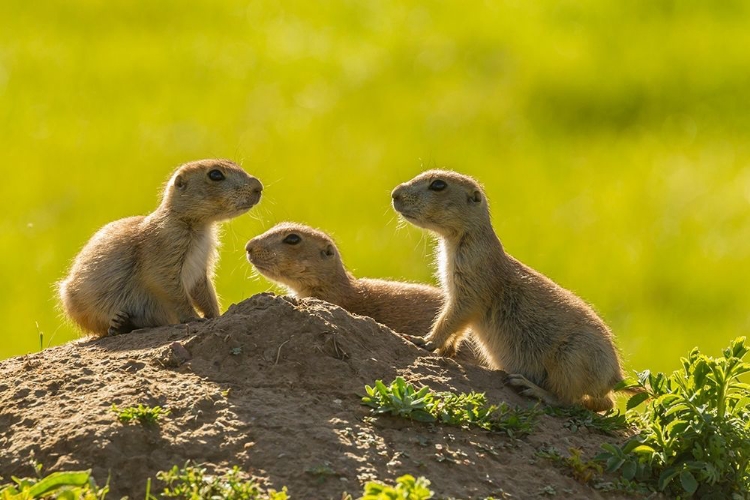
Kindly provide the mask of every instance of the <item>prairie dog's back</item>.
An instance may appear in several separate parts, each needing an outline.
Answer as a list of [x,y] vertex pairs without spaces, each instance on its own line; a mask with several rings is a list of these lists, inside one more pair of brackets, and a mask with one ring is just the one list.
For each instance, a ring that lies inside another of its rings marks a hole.
[[300,224],[282,223],[249,241],[246,247],[248,259],[259,272],[271,280],[283,284],[297,297],[315,297],[338,305],[356,314],[368,316],[398,332],[414,335],[424,335],[428,333],[434,319],[442,306],[443,293],[437,288],[426,285],[368,278],[357,279],[346,270],[336,245],[330,237],[322,232]]
[[[107,331],[109,320],[126,290],[121,287],[122,283],[135,273],[135,265],[138,252],[139,228],[144,216],[136,216],[118,220],[105,225],[96,233],[76,257],[68,275],[59,285],[59,291],[63,307],[66,313],[85,330],[90,332]],[[110,290],[116,293],[103,294],[101,290]]]
[[414,335],[423,336],[430,332],[433,323],[443,305],[443,294],[439,288],[421,284],[377,279],[361,278],[356,280],[356,286],[359,291],[359,301],[355,301],[349,306],[353,312],[371,317],[388,326],[395,331]]

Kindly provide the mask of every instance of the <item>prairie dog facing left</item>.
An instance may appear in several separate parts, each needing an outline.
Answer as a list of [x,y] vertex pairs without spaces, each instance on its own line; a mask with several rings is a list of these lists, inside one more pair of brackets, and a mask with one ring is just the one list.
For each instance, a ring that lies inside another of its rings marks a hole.
[[105,225],[86,244],[76,257],[66,278],[58,284],[59,294],[65,314],[83,330],[99,337],[129,332],[135,329],[187,322],[197,317],[196,308],[208,319],[220,315],[218,300],[212,283],[213,271],[217,258],[217,227],[219,222],[243,214],[259,202],[263,187],[260,181],[229,160],[206,159],[187,163],[176,169],[165,186],[160,206],[150,215],[125,218]]
[[[323,232],[301,224],[285,222],[250,240],[246,245],[247,257],[260,274],[275,282],[284,285],[295,297],[314,297],[337,305],[355,314],[368,316],[398,332],[410,336],[423,336],[430,332],[434,321],[443,306],[443,294],[439,288],[427,285],[380,279],[356,278],[345,267],[338,249],[331,237]],[[460,351],[458,361],[480,363],[468,347]]]
[[623,377],[612,333],[591,307],[574,294],[506,253],[492,226],[486,196],[480,184],[470,177],[452,171],[430,170],[395,188],[392,194],[393,208],[411,223],[434,232],[439,239],[438,266],[446,303],[430,334],[423,340],[426,348],[445,354],[452,354],[454,339],[462,337],[465,328],[470,328],[488,359],[497,367],[509,372],[509,383],[523,389],[522,393],[556,405],[581,404],[596,412],[613,408],[612,389]]

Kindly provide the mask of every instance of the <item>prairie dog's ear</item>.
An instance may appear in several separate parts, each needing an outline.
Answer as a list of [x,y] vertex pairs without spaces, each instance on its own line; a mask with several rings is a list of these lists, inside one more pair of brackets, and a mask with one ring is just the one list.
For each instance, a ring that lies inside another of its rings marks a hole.
[[469,202],[472,203],[477,203],[481,202],[482,198],[482,195],[480,191],[476,190],[475,190],[471,196],[469,198]]
[[335,251],[332,245],[328,244],[322,251],[321,249],[321,255],[324,259],[329,258],[335,255]]
[[187,186],[187,182],[185,178],[181,175],[177,175],[174,180],[174,185],[177,189],[182,190]]

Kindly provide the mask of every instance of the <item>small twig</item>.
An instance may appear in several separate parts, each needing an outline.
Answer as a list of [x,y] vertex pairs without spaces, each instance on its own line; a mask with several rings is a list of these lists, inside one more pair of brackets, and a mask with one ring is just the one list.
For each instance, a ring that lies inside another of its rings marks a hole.
[[277,353],[276,359],[274,365],[277,365],[280,357],[280,352],[282,347],[291,340],[291,338],[281,344],[280,345],[278,348]]
[[342,359],[346,356],[346,353],[339,349],[337,341],[336,333],[334,331],[333,336],[333,344],[335,353],[337,358]]

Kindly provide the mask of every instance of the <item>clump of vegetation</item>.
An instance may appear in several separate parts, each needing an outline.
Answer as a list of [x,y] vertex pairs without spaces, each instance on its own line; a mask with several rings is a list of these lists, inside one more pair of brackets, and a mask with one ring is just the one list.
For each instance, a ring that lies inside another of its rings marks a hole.
[[[173,498],[183,500],[221,499],[225,500],[288,500],[286,486],[280,492],[272,489],[265,491],[252,479],[245,479],[237,466],[222,476],[215,476],[207,474],[205,468],[193,465],[187,464],[181,468],[174,466],[170,470],[157,473],[157,478],[167,484],[160,496],[164,498]],[[156,498],[147,494],[147,500],[151,500]]]
[[336,476],[338,475],[329,462],[326,461],[316,466],[310,467],[304,470],[306,473],[316,477],[319,483],[324,482],[327,478]]
[[[606,444],[597,458],[606,464],[607,472],[620,471],[624,480],[641,482],[656,490],[675,495],[698,495],[702,498],[747,498],[750,494],[750,385],[742,382],[739,378],[750,371],[750,364],[743,360],[749,349],[745,344],[745,337],[733,341],[720,358],[714,358],[701,354],[697,348],[692,350],[686,358],[682,358],[682,368],[669,376],[659,373],[655,375],[647,371],[638,374],[638,378],[622,384],[623,388],[640,388],[643,392],[632,397],[628,402],[628,419],[641,431],[621,446]],[[642,414],[633,410],[645,401],[646,406]]]
[[363,404],[371,407],[374,414],[390,414],[424,422],[436,422],[457,426],[476,426],[487,430],[503,432],[512,437],[531,433],[541,411],[535,408],[527,409],[511,407],[504,403],[497,405],[489,405],[484,394],[475,392],[456,394],[449,392],[432,392],[425,386],[418,390],[411,384],[406,382],[402,377],[398,377],[387,387],[381,380],[377,380],[374,387],[366,386],[367,396],[362,398]]
[[602,414],[594,412],[582,407],[577,406],[569,407],[560,407],[548,406],[543,409],[545,414],[556,417],[566,419],[564,426],[572,432],[577,432],[577,430],[584,427],[590,429],[609,435],[613,435],[631,427],[627,420],[625,415],[618,410],[610,410]]
[[569,448],[570,455],[567,458],[562,455],[554,448],[547,448],[537,451],[536,455],[550,460],[569,469],[573,477],[582,484],[590,484],[602,474],[603,468],[599,463],[592,460],[585,460],[583,457],[583,450],[576,448]]
[[99,488],[91,476],[91,470],[81,471],[56,472],[42,478],[42,465],[38,463],[32,463],[38,478],[12,478],[13,482],[5,485],[0,484],[0,500],[64,499],[68,500],[103,500],[109,490],[108,486]]
[[165,416],[169,414],[169,410],[158,406],[151,407],[140,404],[136,407],[132,407],[118,408],[114,403],[111,408],[111,410],[117,417],[119,421],[125,424],[129,424],[131,421],[136,420],[143,425],[152,425],[157,423],[160,417]]
[[432,498],[433,492],[429,489],[430,481],[423,477],[416,478],[407,474],[396,479],[396,484],[392,486],[375,481],[367,482],[364,487],[364,494],[359,500],[426,500]]

